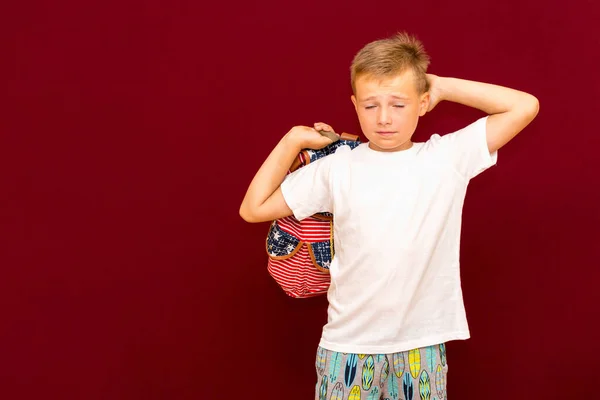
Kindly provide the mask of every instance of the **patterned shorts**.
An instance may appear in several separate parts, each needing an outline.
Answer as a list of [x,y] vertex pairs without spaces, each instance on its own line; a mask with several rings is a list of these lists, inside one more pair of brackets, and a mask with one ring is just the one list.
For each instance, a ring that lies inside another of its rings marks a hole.
[[315,394],[315,400],[447,400],[446,383],[448,367],[446,359],[446,344],[440,344],[392,354],[354,354],[333,352],[318,346],[316,362],[316,367],[318,378]]

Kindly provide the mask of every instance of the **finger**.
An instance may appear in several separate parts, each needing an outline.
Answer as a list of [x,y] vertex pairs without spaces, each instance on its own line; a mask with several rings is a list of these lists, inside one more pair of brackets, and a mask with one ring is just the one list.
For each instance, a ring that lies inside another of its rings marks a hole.
[[324,130],[333,132],[333,129],[330,125],[323,123],[318,122],[320,123],[315,123],[315,129],[319,131],[320,130]]

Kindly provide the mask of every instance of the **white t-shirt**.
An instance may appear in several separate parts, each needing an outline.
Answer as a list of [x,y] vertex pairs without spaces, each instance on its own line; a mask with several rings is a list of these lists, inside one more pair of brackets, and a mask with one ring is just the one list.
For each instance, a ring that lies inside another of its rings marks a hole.
[[286,202],[299,220],[318,212],[332,212],[334,216],[334,235],[335,255],[330,269],[331,283],[328,293],[328,320],[323,329],[320,346],[333,351],[364,354],[382,354],[399,352],[458,339],[466,339],[470,336],[463,302],[459,269],[459,247],[462,208],[469,180],[496,163],[497,153],[489,154],[486,141],[486,116],[459,131],[442,136],[435,134],[426,143],[414,143],[410,149],[397,152],[376,152],[363,143],[353,150],[344,145],[334,154],[314,162],[286,177],[281,187]]

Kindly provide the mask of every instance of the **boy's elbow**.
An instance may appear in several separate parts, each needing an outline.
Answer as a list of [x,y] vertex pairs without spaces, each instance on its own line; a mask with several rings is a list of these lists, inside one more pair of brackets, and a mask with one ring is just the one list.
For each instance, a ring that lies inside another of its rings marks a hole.
[[252,212],[243,203],[239,210],[239,214],[241,218],[245,221],[249,223],[253,223],[260,222]]
[[530,94],[527,95],[527,100],[526,104],[524,108],[528,118],[532,120],[536,117],[539,112],[539,100],[534,96]]
[[240,217],[245,221],[248,222],[252,222],[251,220],[251,216],[246,207],[242,204],[242,206],[240,206],[239,213]]

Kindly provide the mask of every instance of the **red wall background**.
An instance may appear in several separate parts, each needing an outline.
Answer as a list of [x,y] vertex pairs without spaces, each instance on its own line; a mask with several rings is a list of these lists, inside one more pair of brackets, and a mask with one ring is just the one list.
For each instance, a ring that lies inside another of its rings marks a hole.
[[[473,339],[448,344],[450,397],[454,399],[592,399],[598,397],[599,238],[598,97],[599,6],[591,1],[417,2],[248,2],[40,0],[5,4],[0,15],[1,76],[0,151],[0,396],[4,399],[311,399],[315,382],[314,355],[326,313],[326,299],[298,300],[287,298],[268,276],[263,245],[268,224],[249,225],[238,217],[238,207],[253,174],[280,137],[294,125],[325,121],[339,131],[358,132],[359,127],[351,105],[348,67],[355,52],[367,42],[405,29],[420,36],[432,58],[431,72],[515,87],[536,94],[542,103],[539,117],[501,152],[498,165],[473,181],[465,207],[462,245],[463,287]],[[419,124],[417,140],[459,128],[481,115],[478,111],[443,102]]]

